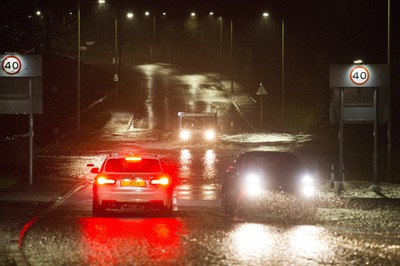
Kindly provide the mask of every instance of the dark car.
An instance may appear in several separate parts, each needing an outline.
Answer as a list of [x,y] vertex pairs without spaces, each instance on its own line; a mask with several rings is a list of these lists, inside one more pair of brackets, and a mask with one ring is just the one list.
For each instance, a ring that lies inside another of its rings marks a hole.
[[222,205],[224,213],[231,214],[236,211],[242,199],[257,199],[272,193],[288,193],[302,197],[312,197],[315,193],[315,180],[306,170],[302,163],[296,155],[286,152],[264,151],[253,151],[240,154],[226,172],[223,179],[222,190]]
[[108,210],[120,210],[124,209],[136,211],[153,210],[159,210],[168,211],[172,210],[173,192],[173,180],[166,170],[162,160],[159,156],[150,154],[113,154],[106,157],[103,164],[100,169],[96,167],[90,171],[97,174],[94,180],[93,187],[93,214],[101,214]]

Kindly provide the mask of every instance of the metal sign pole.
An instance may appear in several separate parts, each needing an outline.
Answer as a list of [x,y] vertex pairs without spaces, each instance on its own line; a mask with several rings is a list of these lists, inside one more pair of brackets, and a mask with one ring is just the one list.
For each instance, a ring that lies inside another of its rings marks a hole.
[[378,186],[379,185],[378,170],[378,122],[378,95],[377,88],[374,88],[374,117],[375,115],[374,122],[374,134],[373,132],[374,140],[374,145],[373,164],[373,176],[374,184]]
[[33,101],[32,84],[33,78],[32,80],[32,76],[29,80],[29,184],[32,185],[33,183]]
[[344,88],[340,88],[340,117],[339,136],[339,146],[340,144],[339,151],[339,181],[340,179],[339,186],[339,191],[342,191],[344,187],[343,159],[343,130],[344,110]]
[[260,102],[261,106],[260,117],[261,125],[263,122],[263,105],[262,101],[263,95],[262,94],[260,95],[261,99],[261,104]]

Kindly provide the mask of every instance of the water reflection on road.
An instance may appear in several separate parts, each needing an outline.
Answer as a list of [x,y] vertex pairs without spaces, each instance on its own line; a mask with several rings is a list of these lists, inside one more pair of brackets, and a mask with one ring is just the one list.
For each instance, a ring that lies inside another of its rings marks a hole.
[[[143,215],[135,216],[115,215],[111,217],[81,217],[75,220],[68,216],[63,219],[53,217],[35,226],[31,231],[27,239],[26,254],[34,266],[53,262],[58,264],[103,265],[244,265],[307,265],[334,264],[341,260],[339,254],[347,247],[341,248],[334,242],[343,240],[319,226],[305,225],[282,226],[256,223],[232,222],[227,217],[202,213],[192,213],[178,212],[171,216]],[[57,237],[63,235],[62,245],[58,242]],[[61,222],[63,232],[59,232]]]
[[327,233],[322,227],[308,225],[296,226],[285,228],[253,223],[243,223],[236,226],[224,243],[232,253],[238,260],[247,262],[253,264],[257,261],[265,261],[270,260],[270,263],[276,262],[280,262],[284,264],[292,264],[301,265],[318,264],[318,261],[324,261],[328,263],[330,255],[334,248],[327,237]]
[[218,174],[216,152],[212,149],[203,149],[192,151],[189,149],[181,149],[180,152],[178,172],[178,179],[180,180],[180,184],[176,187],[178,201],[186,200],[198,200],[213,201],[217,200],[218,196]]

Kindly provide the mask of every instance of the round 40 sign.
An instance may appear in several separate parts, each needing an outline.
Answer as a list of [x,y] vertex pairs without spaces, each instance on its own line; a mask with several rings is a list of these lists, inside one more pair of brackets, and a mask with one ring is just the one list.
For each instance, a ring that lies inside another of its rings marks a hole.
[[352,68],[350,72],[350,81],[356,85],[363,85],[367,83],[370,77],[370,74],[367,68],[363,66],[357,66],[353,68]]
[[19,73],[22,67],[22,64],[19,58],[15,56],[10,55],[3,58],[2,63],[2,69],[6,74],[11,75],[15,75]]
[[0,54],[1,69],[0,70],[0,77],[18,78],[25,77],[42,77],[42,55],[31,55],[9,54]]

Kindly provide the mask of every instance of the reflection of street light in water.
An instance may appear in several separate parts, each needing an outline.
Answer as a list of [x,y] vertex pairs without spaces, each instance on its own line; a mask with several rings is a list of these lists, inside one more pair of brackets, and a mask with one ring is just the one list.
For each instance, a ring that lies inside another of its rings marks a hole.
[[179,172],[180,178],[184,179],[186,178],[190,178],[190,176],[192,173],[191,169],[192,161],[192,155],[188,149],[182,149],[180,153],[179,170],[180,170]]
[[[191,169],[192,159],[192,155],[188,149],[183,149],[180,151],[179,166],[179,171],[178,175],[180,179],[184,180],[190,177],[192,173]],[[192,199],[193,195],[192,194],[192,186],[188,184],[181,184],[176,187],[176,189],[177,199],[182,200],[188,200]]]
[[[215,164],[216,160],[216,155],[213,149],[208,149],[205,154],[204,159],[204,166],[203,177],[208,180],[209,180],[213,179],[216,175],[216,168]],[[202,197],[203,200],[215,200],[217,195],[216,191],[217,191],[216,185],[212,184],[204,184],[206,185],[202,185],[201,189]]]

